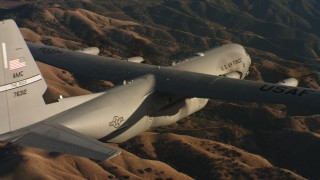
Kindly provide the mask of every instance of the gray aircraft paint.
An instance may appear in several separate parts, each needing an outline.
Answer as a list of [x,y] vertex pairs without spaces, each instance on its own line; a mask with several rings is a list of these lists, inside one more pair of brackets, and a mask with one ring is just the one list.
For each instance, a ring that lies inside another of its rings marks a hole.
[[[38,114],[31,108],[43,104],[43,99],[35,98],[39,94],[43,94],[46,89],[46,86],[39,71],[33,67],[35,64],[29,51],[25,51],[27,47],[22,37],[14,37],[15,34],[21,34],[17,28],[12,32],[11,20],[6,22],[7,23],[1,22],[1,32],[10,32],[10,35],[3,35],[0,37],[1,45],[1,58],[0,67],[2,70],[0,83],[0,94],[1,102],[8,102],[1,104],[1,111],[6,111],[1,113],[2,120],[0,129],[1,133],[12,131],[40,121]],[[27,93],[31,95],[26,96]],[[28,104],[22,103],[27,102]]]
[[119,151],[96,140],[88,137],[68,128],[62,126],[55,122],[65,114],[72,109],[83,103],[100,97],[102,94],[89,95],[65,99],[53,104],[46,104],[42,96],[46,92],[47,86],[17,26],[13,20],[0,21],[0,42],[1,46],[0,67],[1,71],[0,76],[0,114],[1,118],[0,125],[0,140],[6,140],[17,144],[37,147],[52,150],[74,154],[100,160],[107,159],[119,154]]
[[[99,139],[109,134],[118,129],[121,125],[126,123],[134,113],[139,112],[138,116],[143,116],[145,113],[144,108],[142,112],[137,109],[141,107],[141,105],[150,94],[154,92],[154,77],[151,75],[145,76],[133,81],[132,83],[123,86],[119,86],[108,91],[99,97],[94,99],[75,108],[71,110],[66,113],[61,117],[56,122],[65,126],[89,136]],[[121,118],[121,122],[115,122],[120,124],[116,125],[111,122],[115,120],[115,117]]]
[[[1,116],[2,118],[0,131],[3,133],[16,130],[28,126],[73,107],[89,99],[94,97],[93,95],[85,96],[78,100],[67,104],[63,103],[46,105],[42,97],[47,88],[47,86],[26,44],[23,39],[18,28],[12,28],[16,26],[14,21],[1,21],[0,31],[2,35],[0,40],[2,45],[1,52],[2,53],[0,67],[2,71],[0,86],[0,96],[3,101],[8,103],[1,103]],[[15,64],[11,64],[11,60],[18,60]]]

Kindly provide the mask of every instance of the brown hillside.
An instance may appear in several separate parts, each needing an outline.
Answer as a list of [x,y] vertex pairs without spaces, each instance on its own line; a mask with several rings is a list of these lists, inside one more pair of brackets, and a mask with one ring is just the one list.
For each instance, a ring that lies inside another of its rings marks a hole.
[[[71,49],[93,46],[99,47],[103,55],[121,58],[140,55],[145,58],[148,63],[168,65],[175,61],[180,61],[194,54],[224,43],[238,43],[245,46],[252,59],[252,65],[248,79],[258,81],[275,82],[290,77],[298,78],[302,87],[319,88],[320,80],[319,75],[320,39],[319,12],[320,4],[318,0],[268,0],[228,0],[196,1],[192,0],[174,1],[167,0],[147,1],[114,0],[104,1],[68,1],[37,0],[33,1],[11,1],[19,5],[8,8],[0,2],[0,19],[12,18],[16,20],[24,36],[28,40]],[[27,178],[22,172],[32,166],[25,161],[21,161],[21,157],[27,157],[29,151],[41,165],[42,160],[48,164],[52,161],[61,162],[64,168],[43,166],[50,177],[43,174],[37,176],[51,178],[51,174],[58,174],[57,179],[71,176],[80,178],[95,177],[94,173],[126,179],[158,177],[164,179],[188,176],[197,179],[223,178],[266,179],[281,177],[319,179],[319,138],[320,126],[318,106],[313,104],[302,107],[292,104],[287,106],[210,100],[206,108],[173,125],[155,129],[120,145],[126,155],[115,158],[119,163],[111,161],[95,164],[91,161],[79,158],[92,166],[85,166],[85,172],[77,169],[71,160],[61,160],[75,158],[68,155],[47,158],[47,152],[28,148],[21,150],[11,146],[2,148],[0,163],[10,163],[0,167],[1,172],[8,172],[9,167],[18,167],[17,176],[7,174],[6,177]],[[68,72],[38,63],[48,83],[49,89],[47,95],[52,101],[62,94],[63,96],[78,95],[104,90],[113,85],[108,82],[74,77]],[[29,2],[21,6],[20,2]],[[33,174],[38,174],[38,172],[27,172]],[[134,153],[135,157],[127,152]],[[109,163],[108,167],[103,163]]]

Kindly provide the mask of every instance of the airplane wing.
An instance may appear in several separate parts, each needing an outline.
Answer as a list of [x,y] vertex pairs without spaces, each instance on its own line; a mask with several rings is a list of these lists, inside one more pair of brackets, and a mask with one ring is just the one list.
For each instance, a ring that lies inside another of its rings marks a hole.
[[287,86],[268,83],[228,78],[224,77],[193,73],[176,72],[168,77],[161,77],[157,79],[157,90],[169,93],[177,93],[192,97],[194,97],[237,101],[258,102],[264,103],[289,104],[310,105],[317,106],[320,102],[320,91],[315,89],[296,87]]
[[121,82],[124,80],[129,80],[147,74],[151,74],[155,75],[156,81],[156,89],[161,92],[183,95],[190,97],[194,97],[216,99],[241,101],[282,104],[295,104],[317,106],[320,102],[320,90],[297,87],[292,87],[274,84],[244,80],[232,79],[219,76],[208,75],[199,73],[191,72],[165,67],[134,63],[121,61],[106,57],[90,55],[53,47],[31,43],[27,43],[31,52],[35,59],[43,62],[69,71],[81,76],[98,79],[110,80],[114,82]]
[[45,122],[41,122],[18,132],[15,136],[8,140],[15,144],[23,146],[28,146],[45,149],[51,151],[71,154],[101,161],[104,160],[109,159],[120,154],[120,151],[99,141],[79,133],[64,126],[57,124]]

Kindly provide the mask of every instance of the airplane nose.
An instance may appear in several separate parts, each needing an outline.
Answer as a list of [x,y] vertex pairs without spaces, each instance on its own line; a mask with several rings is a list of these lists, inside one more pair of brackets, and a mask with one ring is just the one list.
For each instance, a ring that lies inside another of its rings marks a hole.
[[246,50],[245,49],[244,47],[244,51],[246,55],[245,56],[243,59],[245,59],[243,61],[243,65],[244,71],[243,71],[245,75],[244,77],[246,77],[249,73],[249,68],[251,64],[251,62],[252,62],[250,57]]

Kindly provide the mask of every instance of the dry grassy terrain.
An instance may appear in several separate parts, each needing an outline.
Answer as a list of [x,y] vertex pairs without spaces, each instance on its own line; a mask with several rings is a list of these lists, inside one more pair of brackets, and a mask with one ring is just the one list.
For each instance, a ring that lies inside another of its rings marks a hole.
[[[178,62],[191,55],[224,43],[234,42],[245,46],[253,61],[248,80],[275,82],[290,77],[298,78],[302,87],[319,88],[320,28],[319,23],[319,14],[320,3],[315,0],[304,1],[274,0],[267,1],[227,0],[202,1],[188,0],[174,1],[166,0],[146,1],[119,1],[115,0],[105,1],[53,1],[44,1],[14,1],[15,6],[0,3],[0,19],[11,18],[16,20],[26,40],[72,49],[77,49],[89,46],[96,46],[100,48],[102,55],[120,58],[140,55],[146,59],[147,63],[169,65],[173,62]],[[305,179],[317,179],[320,175],[319,161],[320,143],[319,135],[320,123],[319,109],[313,104],[302,107],[294,105],[272,105],[211,100],[206,108],[172,125],[145,132],[127,142],[113,145],[121,149],[122,155],[108,161],[96,162],[83,158],[31,148],[2,144],[0,150],[0,178],[13,179],[190,179]],[[57,99],[61,94],[65,97],[86,94],[112,87],[112,82],[85,79],[69,72],[37,62],[48,85],[49,90],[46,96],[48,102]]]

